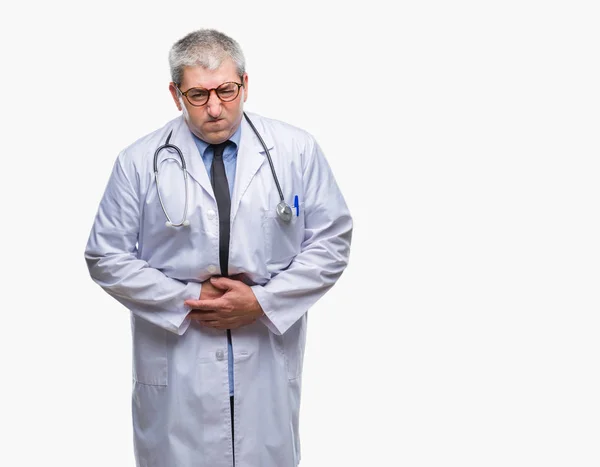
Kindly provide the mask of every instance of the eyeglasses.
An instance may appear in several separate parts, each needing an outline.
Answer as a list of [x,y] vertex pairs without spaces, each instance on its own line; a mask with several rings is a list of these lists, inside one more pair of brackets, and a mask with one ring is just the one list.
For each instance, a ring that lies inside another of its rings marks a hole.
[[184,96],[192,106],[204,106],[209,100],[211,91],[215,91],[219,99],[223,102],[229,102],[235,100],[239,94],[240,89],[244,84],[233,82],[225,82],[216,88],[208,89],[200,87],[193,87],[184,92],[178,87],[179,92]]

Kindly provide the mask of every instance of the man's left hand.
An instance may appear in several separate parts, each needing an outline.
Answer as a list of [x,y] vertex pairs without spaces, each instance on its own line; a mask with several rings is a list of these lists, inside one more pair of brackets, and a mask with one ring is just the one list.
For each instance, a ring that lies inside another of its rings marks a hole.
[[217,299],[194,300],[186,300],[185,304],[192,308],[188,316],[198,321],[201,325],[217,329],[235,329],[252,323],[264,314],[262,309],[250,287],[241,281],[222,277],[214,277],[209,280],[213,286],[224,291],[224,295]]

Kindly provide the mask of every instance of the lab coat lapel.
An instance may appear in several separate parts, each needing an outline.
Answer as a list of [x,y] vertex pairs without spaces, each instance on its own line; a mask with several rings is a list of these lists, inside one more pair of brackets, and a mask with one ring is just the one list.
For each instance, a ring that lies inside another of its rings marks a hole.
[[[266,159],[266,153],[259,140],[244,117],[242,117],[242,127],[239,150],[238,148],[236,174],[232,199],[232,203],[231,220],[234,221],[236,215],[242,198],[254,176]],[[271,150],[273,145],[268,135],[261,124],[259,118],[250,115],[250,117],[260,133],[268,149]]]
[[171,143],[179,147],[182,152],[185,159],[188,172],[195,181],[214,199],[214,194],[206,168],[192,135],[183,117],[180,117],[178,124],[174,127],[171,139]]

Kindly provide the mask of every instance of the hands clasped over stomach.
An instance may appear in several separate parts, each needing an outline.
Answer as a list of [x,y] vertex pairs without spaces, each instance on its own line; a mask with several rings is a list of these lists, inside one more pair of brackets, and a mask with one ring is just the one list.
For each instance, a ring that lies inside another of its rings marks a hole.
[[264,314],[251,288],[234,277],[230,278],[220,277],[213,277],[203,283],[199,300],[187,300],[183,302],[192,309],[188,316],[204,326],[219,329],[235,329],[252,323]]

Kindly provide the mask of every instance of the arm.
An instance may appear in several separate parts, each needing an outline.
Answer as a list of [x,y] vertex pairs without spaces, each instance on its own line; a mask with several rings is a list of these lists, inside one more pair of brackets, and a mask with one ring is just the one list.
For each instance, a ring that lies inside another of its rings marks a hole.
[[190,320],[186,318],[190,308],[183,303],[187,299],[197,299],[201,293],[201,284],[191,282],[185,283],[168,277],[158,270],[150,267],[147,262],[137,258],[137,246],[140,217],[140,202],[138,192],[130,182],[136,178],[132,172],[129,176],[124,168],[123,152],[117,160],[100,204],[88,241],[85,252],[85,258],[92,279],[114,298],[136,315],[169,331],[182,335],[189,325]]
[[256,285],[251,287],[265,315],[260,318],[267,327],[275,334],[283,334],[288,329],[335,284],[348,264],[352,230],[352,220],[348,209],[328,164],[321,150],[315,141],[311,138],[303,168],[305,207],[305,233],[301,251],[286,270],[279,273],[263,286]]

